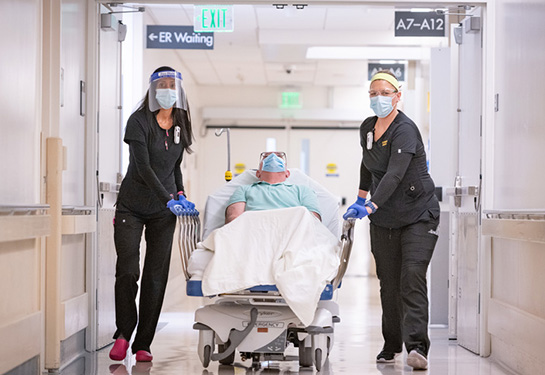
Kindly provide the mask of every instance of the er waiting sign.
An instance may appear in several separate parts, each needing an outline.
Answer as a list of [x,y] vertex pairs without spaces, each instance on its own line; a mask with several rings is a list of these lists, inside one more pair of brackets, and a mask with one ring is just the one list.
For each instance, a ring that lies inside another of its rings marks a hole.
[[232,5],[194,5],[194,30],[198,32],[232,32],[234,29],[234,14]]

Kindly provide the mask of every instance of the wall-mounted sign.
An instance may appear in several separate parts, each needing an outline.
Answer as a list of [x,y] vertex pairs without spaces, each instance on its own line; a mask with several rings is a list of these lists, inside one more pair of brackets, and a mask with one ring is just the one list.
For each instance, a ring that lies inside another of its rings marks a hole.
[[176,26],[154,25],[148,25],[146,34],[147,48],[168,49],[199,49],[212,50],[214,46],[214,37],[213,33],[208,33],[202,34],[194,31],[193,26]]
[[335,163],[328,163],[326,166],[326,177],[339,177],[339,175],[337,171],[337,164]]
[[378,71],[387,70],[393,73],[396,77],[398,81],[405,81],[405,64],[394,63],[394,64],[369,63],[368,63],[368,77],[369,81]]
[[435,12],[409,12],[395,11],[395,36],[437,37],[444,37],[446,27],[444,14],[438,14]]
[[215,31],[222,32],[232,32],[234,29],[234,9],[232,5],[194,5],[194,25],[195,31],[204,32],[211,32]]
[[246,169],[246,167],[244,163],[236,163],[234,167],[235,171],[235,176],[237,176],[243,173]]

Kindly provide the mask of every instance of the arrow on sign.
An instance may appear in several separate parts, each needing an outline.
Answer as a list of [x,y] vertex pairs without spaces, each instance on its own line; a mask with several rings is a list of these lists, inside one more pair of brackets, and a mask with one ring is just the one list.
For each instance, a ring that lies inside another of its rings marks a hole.
[[159,37],[153,33],[152,32],[149,36],[149,39],[153,41]]

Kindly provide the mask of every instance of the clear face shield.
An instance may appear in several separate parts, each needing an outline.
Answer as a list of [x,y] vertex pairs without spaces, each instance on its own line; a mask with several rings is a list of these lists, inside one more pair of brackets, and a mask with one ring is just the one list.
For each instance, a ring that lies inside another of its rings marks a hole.
[[186,96],[182,86],[182,78],[181,73],[174,71],[162,71],[151,74],[148,99],[150,111],[154,112],[162,108],[167,109],[174,107],[185,110],[188,108]]
[[287,170],[286,166],[287,162],[287,158],[285,152],[262,152],[260,157],[259,169],[263,171],[272,172],[283,172]]

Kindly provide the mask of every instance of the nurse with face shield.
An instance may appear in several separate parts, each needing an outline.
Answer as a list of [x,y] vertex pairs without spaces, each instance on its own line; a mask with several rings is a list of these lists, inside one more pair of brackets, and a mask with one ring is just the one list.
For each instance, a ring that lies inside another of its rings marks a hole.
[[[129,146],[129,165],[119,191],[114,222],[114,240],[117,254],[115,292],[116,323],[117,329],[113,337],[116,341],[110,352],[111,360],[124,360],[135,330],[132,353],[136,355],[136,361],[148,362],[153,359],[150,348],[157,326],[166,287],[177,215],[190,211],[196,212],[194,204],[187,200],[180,166],[185,152],[190,153],[193,137],[188,103],[182,85],[182,74],[169,67],[160,67],[151,75],[149,89],[138,109],[131,115],[127,123],[124,140]],[[136,298],[140,276],[140,240],[145,229],[146,253],[141,280],[140,301],[137,314]]]

